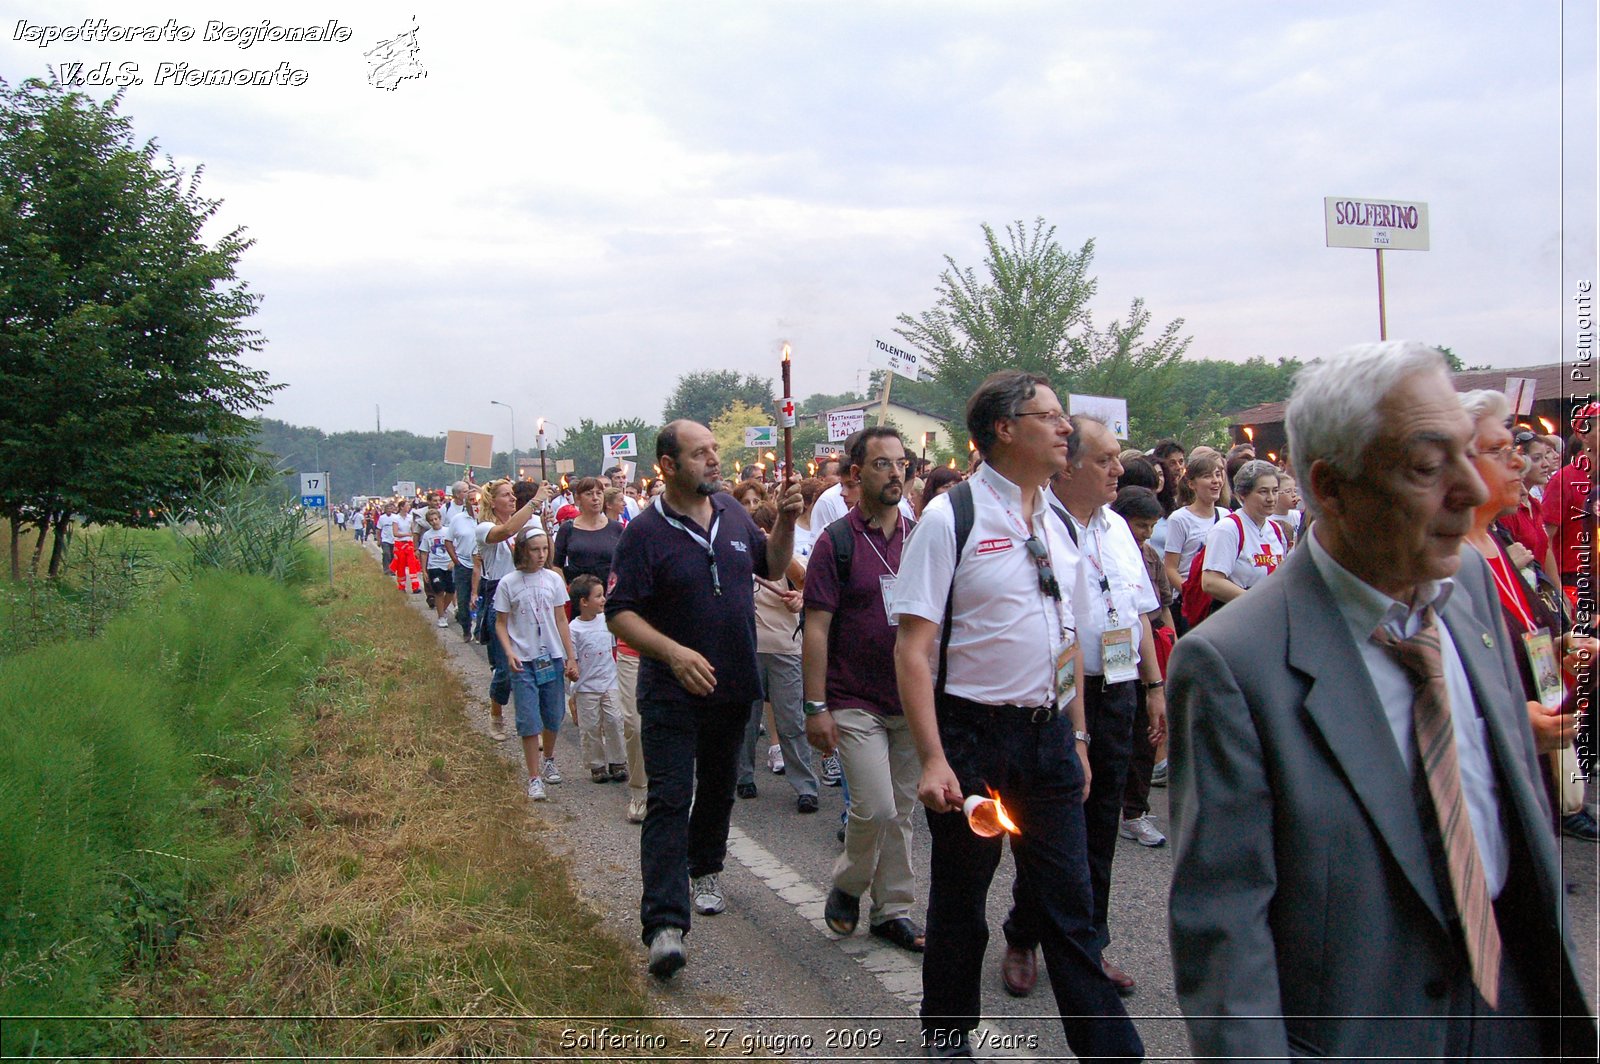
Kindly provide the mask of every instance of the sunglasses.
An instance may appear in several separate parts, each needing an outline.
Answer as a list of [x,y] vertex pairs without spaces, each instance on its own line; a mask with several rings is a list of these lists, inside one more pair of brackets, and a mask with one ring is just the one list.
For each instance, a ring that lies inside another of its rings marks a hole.
[[1044,543],[1036,535],[1028,537],[1025,546],[1038,571],[1039,586],[1042,593],[1053,599],[1061,600],[1061,590],[1050,563],[1048,550]]

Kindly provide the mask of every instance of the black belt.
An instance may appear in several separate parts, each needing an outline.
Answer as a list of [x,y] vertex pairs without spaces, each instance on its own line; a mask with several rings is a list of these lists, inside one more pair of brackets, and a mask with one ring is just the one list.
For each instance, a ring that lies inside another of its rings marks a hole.
[[1066,716],[1066,711],[1052,706],[1026,707],[1007,704],[998,705],[979,703],[943,692],[938,698],[938,709],[966,716],[981,716],[988,720],[1006,723],[1026,723],[1036,725],[1047,724]]

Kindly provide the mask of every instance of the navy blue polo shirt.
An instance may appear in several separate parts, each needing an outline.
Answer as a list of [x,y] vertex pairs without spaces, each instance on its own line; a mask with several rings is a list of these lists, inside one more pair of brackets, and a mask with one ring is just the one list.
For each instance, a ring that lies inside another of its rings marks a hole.
[[666,663],[641,655],[637,700],[699,704],[749,704],[762,696],[756,657],[753,576],[767,576],[767,538],[737,501],[724,492],[709,497],[718,525],[714,548],[721,594],[715,594],[708,551],[685,531],[672,526],[658,508],[705,539],[709,531],[666,506],[664,495],[625,526],[612,562],[613,585],[607,595],[607,614],[633,611],[663,635],[702,654],[715,670],[716,687],[707,698],[690,695],[677,681]]

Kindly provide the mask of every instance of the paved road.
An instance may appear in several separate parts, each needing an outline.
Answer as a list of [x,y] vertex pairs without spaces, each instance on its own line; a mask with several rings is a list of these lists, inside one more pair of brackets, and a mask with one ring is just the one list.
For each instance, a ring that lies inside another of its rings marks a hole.
[[[686,942],[690,962],[680,975],[655,990],[660,1010],[677,1015],[706,1042],[794,1060],[919,1058],[916,1006],[920,996],[920,959],[869,937],[863,928],[843,941],[822,926],[821,910],[838,844],[842,792],[824,787],[819,814],[799,815],[787,781],[758,768],[759,798],[737,802],[724,885],[729,912],[697,921]],[[568,782],[551,788],[548,803],[529,804],[530,827],[549,846],[570,858],[581,889],[615,931],[629,941],[638,941],[638,828],[625,822],[626,787],[591,783],[579,762],[575,727],[561,733],[558,755]],[[1171,873],[1171,846],[1151,850],[1121,839],[1112,885],[1110,957],[1136,978],[1140,986],[1128,1003],[1152,1060],[1188,1059],[1188,1045],[1174,995],[1165,926],[1166,892]],[[1000,926],[1009,904],[1012,866],[1004,859],[988,900],[992,939],[984,966],[985,1059],[1070,1060],[1042,966],[1039,987],[1028,1000],[1009,997],[999,982]],[[1596,953],[1596,846],[1564,840],[1572,930],[1584,962],[1586,987],[1594,996]],[[457,628],[436,630],[441,645],[476,696],[468,720],[487,737],[487,666],[482,648],[462,643]],[[916,821],[915,868],[925,891],[929,835],[920,813]],[[1154,789],[1151,803],[1159,824],[1168,824],[1166,791]],[[521,764],[516,739],[499,745],[502,756]],[[526,802],[518,791],[506,800]]]

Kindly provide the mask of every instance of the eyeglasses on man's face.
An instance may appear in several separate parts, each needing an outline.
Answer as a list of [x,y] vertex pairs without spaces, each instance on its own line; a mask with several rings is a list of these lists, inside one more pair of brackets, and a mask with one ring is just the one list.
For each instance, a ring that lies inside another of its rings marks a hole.
[[884,457],[879,457],[867,463],[870,468],[879,473],[886,473],[892,470],[897,470],[903,473],[909,469],[910,463],[908,459],[892,459]]
[[1047,411],[1018,411],[1012,416],[1017,417],[1037,417],[1046,425],[1053,429],[1058,428],[1068,421],[1068,415],[1059,410],[1049,410]]

